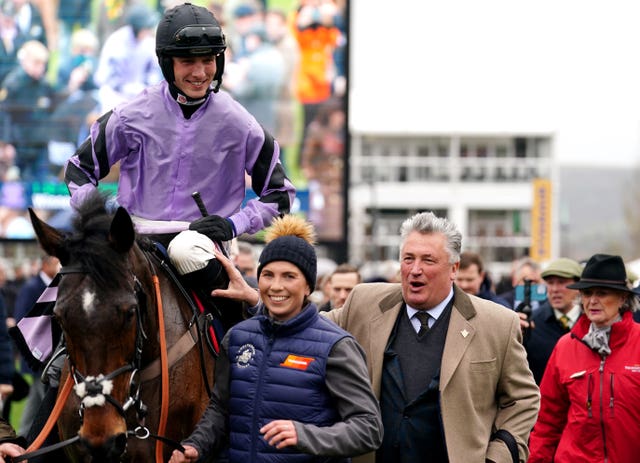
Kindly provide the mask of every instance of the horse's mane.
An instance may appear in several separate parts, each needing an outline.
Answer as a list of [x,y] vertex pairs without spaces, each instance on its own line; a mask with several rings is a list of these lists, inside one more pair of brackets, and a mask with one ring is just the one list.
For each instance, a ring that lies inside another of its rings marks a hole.
[[65,236],[64,245],[71,265],[79,265],[98,285],[113,287],[122,277],[127,256],[117,252],[109,243],[109,232],[115,213],[109,210],[109,203],[112,199],[112,195],[96,191],[91,194],[79,206],[72,220],[72,232]]

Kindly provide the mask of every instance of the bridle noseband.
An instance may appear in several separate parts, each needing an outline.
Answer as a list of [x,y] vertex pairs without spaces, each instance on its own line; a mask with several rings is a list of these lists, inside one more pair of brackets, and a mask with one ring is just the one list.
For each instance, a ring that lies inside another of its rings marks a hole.
[[[139,379],[139,373],[141,366],[144,343],[148,338],[143,325],[143,316],[146,312],[147,297],[138,278],[132,272],[133,289],[137,303],[136,308],[136,332],[134,357],[132,361],[107,374],[100,374],[96,376],[85,376],[70,362],[70,372],[75,383],[74,390],[81,401],[79,412],[80,418],[82,423],[85,409],[95,406],[103,406],[108,402],[115,408],[122,417],[126,419],[126,411],[135,404],[136,413],[139,424],[143,427],[147,409],[140,397],[140,391],[141,383]],[[111,395],[113,387],[113,378],[128,372],[132,372],[129,379],[128,397],[122,405]],[[59,272],[62,275],[71,274],[89,274],[89,272],[80,265],[63,266]]]

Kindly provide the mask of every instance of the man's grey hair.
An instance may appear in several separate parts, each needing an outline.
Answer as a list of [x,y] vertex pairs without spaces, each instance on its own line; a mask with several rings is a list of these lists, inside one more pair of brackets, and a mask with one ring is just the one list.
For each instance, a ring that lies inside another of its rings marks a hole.
[[414,231],[423,234],[428,234],[441,233],[445,235],[447,242],[446,248],[449,255],[449,264],[459,263],[462,244],[462,234],[454,224],[445,218],[438,217],[432,212],[423,212],[414,215],[403,222],[400,229],[401,239],[401,251],[409,234]]

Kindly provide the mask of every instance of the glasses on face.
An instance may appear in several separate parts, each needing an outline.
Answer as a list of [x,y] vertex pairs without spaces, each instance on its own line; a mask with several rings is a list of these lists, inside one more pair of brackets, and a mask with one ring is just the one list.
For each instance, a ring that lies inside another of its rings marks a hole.
[[206,45],[223,46],[224,42],[223,35],[220,27],[211,25],[204,26],[196,25],[189,25],[179,30],[175,35],[175,41],[177,45],[184,46]]

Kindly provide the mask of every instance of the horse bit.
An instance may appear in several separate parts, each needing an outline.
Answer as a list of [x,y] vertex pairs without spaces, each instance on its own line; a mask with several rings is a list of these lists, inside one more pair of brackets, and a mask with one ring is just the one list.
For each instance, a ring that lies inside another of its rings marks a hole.
[[[184,451],[184,447],[179,443],[163,436],[152,434],[145,424],[145,420],[148,408],[142,401],[140,395],[141,382],[139,380],[144,341],[148,338],[143,325],[142,316],[146,311],[146,303],[147,297],[138,278],[132,272],[133,280],[133,288],[137,302],[136,309],[136,329],[135,352],[133,361],[105,375],[101,374],[97,376],[83,376],[74,366],[70,364],[70,373],[75,384],[74,391],[81,400],[81,404],[78,412],[82,423],[85,409],[94,406],[104,406],[108,401],[126,421],[126,411],[135,405],[138,426],[133,430],[127,430],[125,435],[142,440],[152,437],[165,443],[179,450]],[[123,405],[117,402],[111,394],[114,378],[127,372],[131,372],[128,389],[128,397]],[[41,455],[74,443],[79,439],[78,434],[70,439],[15,457],[9,461],[18,462]],[[64,266],[59,270],[60,275],[71,274],[85,274],[89,273],[81,266]],[[64,347],[54,354],[48,364],[65,352]]]

